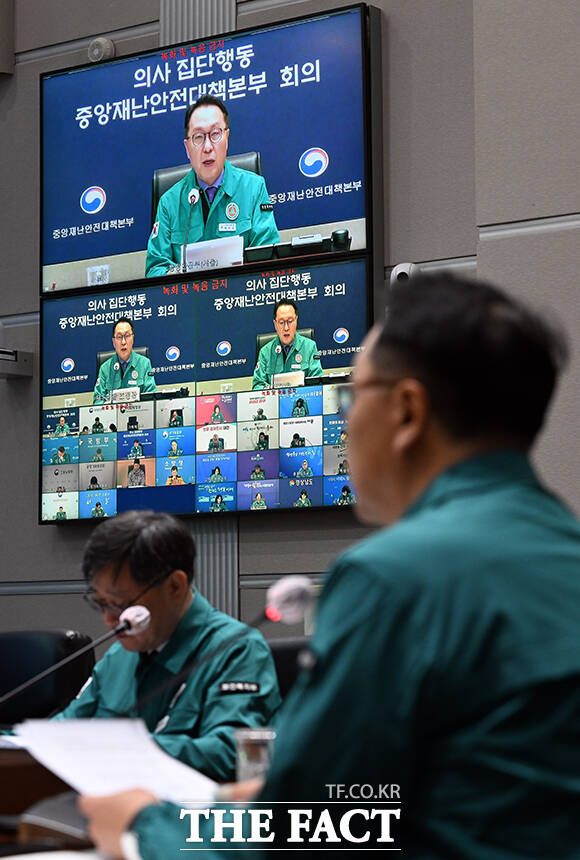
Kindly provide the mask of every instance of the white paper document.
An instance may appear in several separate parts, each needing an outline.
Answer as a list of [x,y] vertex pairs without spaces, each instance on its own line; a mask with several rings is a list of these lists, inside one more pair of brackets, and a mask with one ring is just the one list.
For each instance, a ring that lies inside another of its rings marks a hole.
[[[182,272],[193,272],[197,273],[210,271],[214,269],[237,266],[243,264],[243,254],[244,246],[243,237],[238,235],[202,241],[182,246],[182,258],[181,262]],[[232,223],[219,226],[231,227]]]
[[142,720],[108,719],[28,720],[17,727],[18,735],[24,742],[31,755],[81,794],[96,795],[108,794],[135,788],[142,788],[150,791],[160,798],[178,803],[211,801],[217,786],[212,780],[168,755],[156,744]]
[[0,748],[16,749],[14,748],[26,749],[26,745],[23,739],[15,735],[0,735]]

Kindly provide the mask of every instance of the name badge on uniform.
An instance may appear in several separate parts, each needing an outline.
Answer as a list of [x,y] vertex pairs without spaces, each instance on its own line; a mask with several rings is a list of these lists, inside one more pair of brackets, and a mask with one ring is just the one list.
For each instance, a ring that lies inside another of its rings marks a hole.
[[218,231],[223,232],[236,233],[236,223],[220,223],[218,226]]
[[250,693],[260,693],[260,683],[252,682],[231,681],[233,682],[222,682],[219,686],[219,692],[223,694]]
[[128,385],[138,385],[137,380],[131,379],[130,379],[127,381]]
[[300,364],[292,364],[291,367],[293,369],[300,370]]

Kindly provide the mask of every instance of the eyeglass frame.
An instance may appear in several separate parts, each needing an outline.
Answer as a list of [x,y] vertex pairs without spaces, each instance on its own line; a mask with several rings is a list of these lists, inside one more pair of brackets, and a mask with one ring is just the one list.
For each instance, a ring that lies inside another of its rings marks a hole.
[[[356,388],[354,382],[342,383],[336,386],[338,404],[340,413],[347,415],[353,405],[355,393],[366,388],[375,387],[383,387],[392,388],[400,381],[402,377],[390,379],[375,377],[360,383],[356,384]],[[344,405],[347,400],[349,405]]]
[[296,315],[291,321],[285,320],[280,321],[276,319],[274,321],[276,325],[281,327],[284,329],[289,329],[299,321]]
[[125,605],[119,607],[106,601],[96,599],[90,589],[85,592],[82,596],[83,600],[88,604],[90,608],[101,613],[108,612],[118,618],[125,610],[134,605],[151,589],[161,584],[173,573],[173,570],[163,572],[153,579],[138,595]]
[[113,339],[119,342],[127,342],[130,338],[134,337],[134,332],[131,331],[131,332],[123,334],[117,334],[113,335]]
[[[190,141],[192,145],[197,149],[201,149],[204,145],[208,136],[212,145],[216,145],[222,141],[226,131],[230,131],[228,126],[221,128],[215,128],[208,132],[203,132],[199,131],[187,137],[186,140]],[[193,138],[197,136],[203,136],[203,141],[198,144],[194,142]],[[219,132],[220,136],[217,140],[212,140],[211,135],[216,132]]]

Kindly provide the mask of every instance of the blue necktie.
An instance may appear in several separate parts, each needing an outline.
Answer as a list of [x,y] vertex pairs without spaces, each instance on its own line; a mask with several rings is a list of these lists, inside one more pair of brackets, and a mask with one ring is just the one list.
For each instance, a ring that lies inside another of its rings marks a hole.
[[210,205],[212,204],[218,189],[216,188],[218,187],[210,186],[206,189],[206,194]]

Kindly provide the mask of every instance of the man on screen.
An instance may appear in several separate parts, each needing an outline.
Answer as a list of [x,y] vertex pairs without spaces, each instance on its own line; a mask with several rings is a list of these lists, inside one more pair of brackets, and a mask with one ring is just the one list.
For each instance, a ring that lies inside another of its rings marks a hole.
[[56,452],[52,455],[51,464],[54,465],[70,464],[71,460],[69,452],[66,451],[65,447],[61,445]]
[[92,510],[91,514],[91,518],[106,518],[107,515],[104,510],[100,501],[97,501],[94,508]]
[[[232,779],[235,773],[235,727],[268,725],[280,702],[275,668],[270,650],[261,634],[213,608],[193,585],[196,548],[189,529],[170,516],[146,511],[130,511],[111,519],[107,518],[95,529],[85,549],[82,568],[87,587],[85,599],[100,614],[107,629],[115,628],[124,609],[135,604],[146,606],[152,616],[148,627],[134,636],[122,634],[96,665],[90,681],[56,719],[123,717],[136,706],[136,714],[144,720],[155,741],[167,753],[217,780]],[[189,677],[176,678],[186,665],[205,656],[208,661],[194,669]],[[217,654],[211,654],[234,634],[244,634]],[[230,690],[230,682],[244,682],[236,693]],[[150,693],[149,700],[138,703]]]
[[183,478],[178,472],[178,467],[174,465],[171,468],[171,475],[167,478],[166,482],[166,486],[171,486],[184,485],[185,483]]
[[270,387],[272,375],[292,371],[303,371],[306,377],[317,377],[323,375],[317,345],[312,339],[304,337],[297,332],[298,308],[296,303],[289,299],[281,299],[274,307],[274,325],[277,336],[261,348],[253,377],[252,389],[264,389]]
[[250,475],[250,480],[261,480],[265,479],[265,473],[264,469],[259,465],[261,464],[256,464],[253,469]]
[[303,459],[301,466],[295,473],[297,478],[308,478],[313,476],[313,471],[309,464],[307,459]]
[[54,433],[54,437],[61,437],[70,435],[70,430],[69,426],[66,422],[64,416],[60,416],[59,421]]
[[132,467],[129,466],[127,488],[146,487],[146,478],[144,466],[141,464],[139,459],[135,459]]
[[119,317],[114,323],[112,333],[112,341],[116,354],[107,359],[100,367],[94,390],[93,404],[100,404],[110,399],[111,392],[118,389],[138,387],[142,393],[156,392],[156,385],[151,364],[149,358],[134,351],[134,329],[132,321],[126,317]]
[[279,236],[264,179],[255,173],[235,167],[226,160],[230,132],[228,111],[223,102],[214,96],[204,95],[188,108],[185,117],[185,148],[193,169],[187,175],[168,190],[160,199],[155,222],[148,243],[146,266],[146,277],[164,275],[181,262],[181,247],[186,244],[225,237],[243,236],[245,247],[278,243]]

